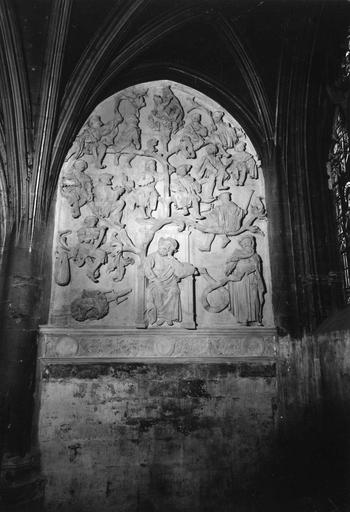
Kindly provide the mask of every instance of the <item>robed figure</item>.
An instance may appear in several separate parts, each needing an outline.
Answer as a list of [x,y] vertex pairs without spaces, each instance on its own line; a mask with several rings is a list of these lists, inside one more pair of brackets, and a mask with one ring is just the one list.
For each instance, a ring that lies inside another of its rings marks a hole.
[[147,303],[146,310],[150,325],[155,323],[160,326],[166,323],[170,326],[175,322],[182,322],[182,313],[180,293],[180,289],[178,283],[181,279],[194,274],[196,268],[191,264],[178,261],[173,255],[179,245],[174,238],[160,238],[157,251],[149,255],[145,258],[144,267],[145,275],[148,280],[148,285],[146,291],[146,299]]
[[226,268],[225,273],[228,278],[228,288],[230,301],[229,306],[230,311],[235,317],[238,323],[246,325],[253,323],[261,324],[262,320],[262,310],[265,287],[262,275],[261,264],[261,259],[255,250],[255,239],[250,235],[246,235],[239,242],[240,248],[236,249],[226,263]]

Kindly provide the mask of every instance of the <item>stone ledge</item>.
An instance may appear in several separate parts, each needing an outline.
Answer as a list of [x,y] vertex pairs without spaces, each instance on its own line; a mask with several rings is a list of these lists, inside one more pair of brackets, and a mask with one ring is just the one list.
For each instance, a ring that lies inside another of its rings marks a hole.
[[59,328],[47,325],[40,327],[40,337],[39,358],[52,361],[58,360],[62,362],[74,360],[95,361],[102,359],[107,360],[179,360],[216,359],[220,360],[228,358],[250,359],[255,358],[274,358],[276,351],[277,335],[275,329],[259,327],[251,327],[235,329],[205,329],[190,332],[184,329],[156,329],[140,330],[136,329],[88,328]]

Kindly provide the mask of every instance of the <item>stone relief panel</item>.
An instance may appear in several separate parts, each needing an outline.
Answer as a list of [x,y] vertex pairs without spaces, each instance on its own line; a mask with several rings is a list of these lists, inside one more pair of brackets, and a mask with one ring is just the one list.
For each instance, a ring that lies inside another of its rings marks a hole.
[[78,358],[98,358],[102,357],[117,358],[180,358],[184,357],[194,358],[201,357],[205,358],[238,357],[257,357],[274,358],[276,351],[276,335],[274,329],[264,329],[264,332],[257,328],[229,330],[225,329],[220,332],[205,329],[183,335],[183,331],[178,329],[166,330],[162,328],[158,329],[140,330],[126,330],[121,331],[109,329],[106,333],[99,334],[79,327],[73,330],[66,330],[58,328],[42,329],[39,350],[41,359]]
[[59,326],[98,326],[158,329],[162,327],[177,329],[273,327],[266,210],[263,173],[258,155],[242,127],[214,101],[195,90],[173,82],[164,80],[137,85],[117,93],[100,104],[82,127],[68,152],[61,172],[56,210],[54,260],[50,323]]

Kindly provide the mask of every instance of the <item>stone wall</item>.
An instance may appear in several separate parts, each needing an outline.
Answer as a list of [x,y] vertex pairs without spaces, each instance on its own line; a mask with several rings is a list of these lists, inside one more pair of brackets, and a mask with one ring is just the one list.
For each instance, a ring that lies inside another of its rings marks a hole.
[[43,473],[47,479],[46,492],[46,506],[49,511],[157,511],[163,510],[187,512],[221,510],[232,510],[232,501],[243,510],[249,510],[261,492],[263,483],[272,479],[271,456],[275,433],[276,366],[273,360],[251,362],[232,361],[211,363],[141,363],[49,364],[42,367],[41,400],[39,431]]

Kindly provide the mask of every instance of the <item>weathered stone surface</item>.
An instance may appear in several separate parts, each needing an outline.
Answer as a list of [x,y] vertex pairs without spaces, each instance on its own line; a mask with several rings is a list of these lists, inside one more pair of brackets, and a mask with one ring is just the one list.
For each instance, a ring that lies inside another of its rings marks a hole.
[[40,357],[45,358],[108,358],[137,358],[206,358],[210,359],[227,357],[231,358],[240,357],[275,357],[277,337],[275,329],[257,328],[242,328],[238,330],[213,329],[199,330],[192,334],[185,330],[160,329],[147,331],[132,329],[127,330],[91,328],[87,329],[69,329],[45,326],[41,330]]
[[98,510],[111,511],[161,510],[188,511],[231,510],[231,497],[252,487],[257,479],[261,481],[270,464],[271,449],[274,441],[274,403],[276,391],[275,367],[273,363],[237,363],[214,364],[164,364],[118,363],[69,365],[55,364],[43,368],[42,397],[39,426],[39,433],[43,472],[47,479],[46,502],[49,511],[83,510],[87,512]]

